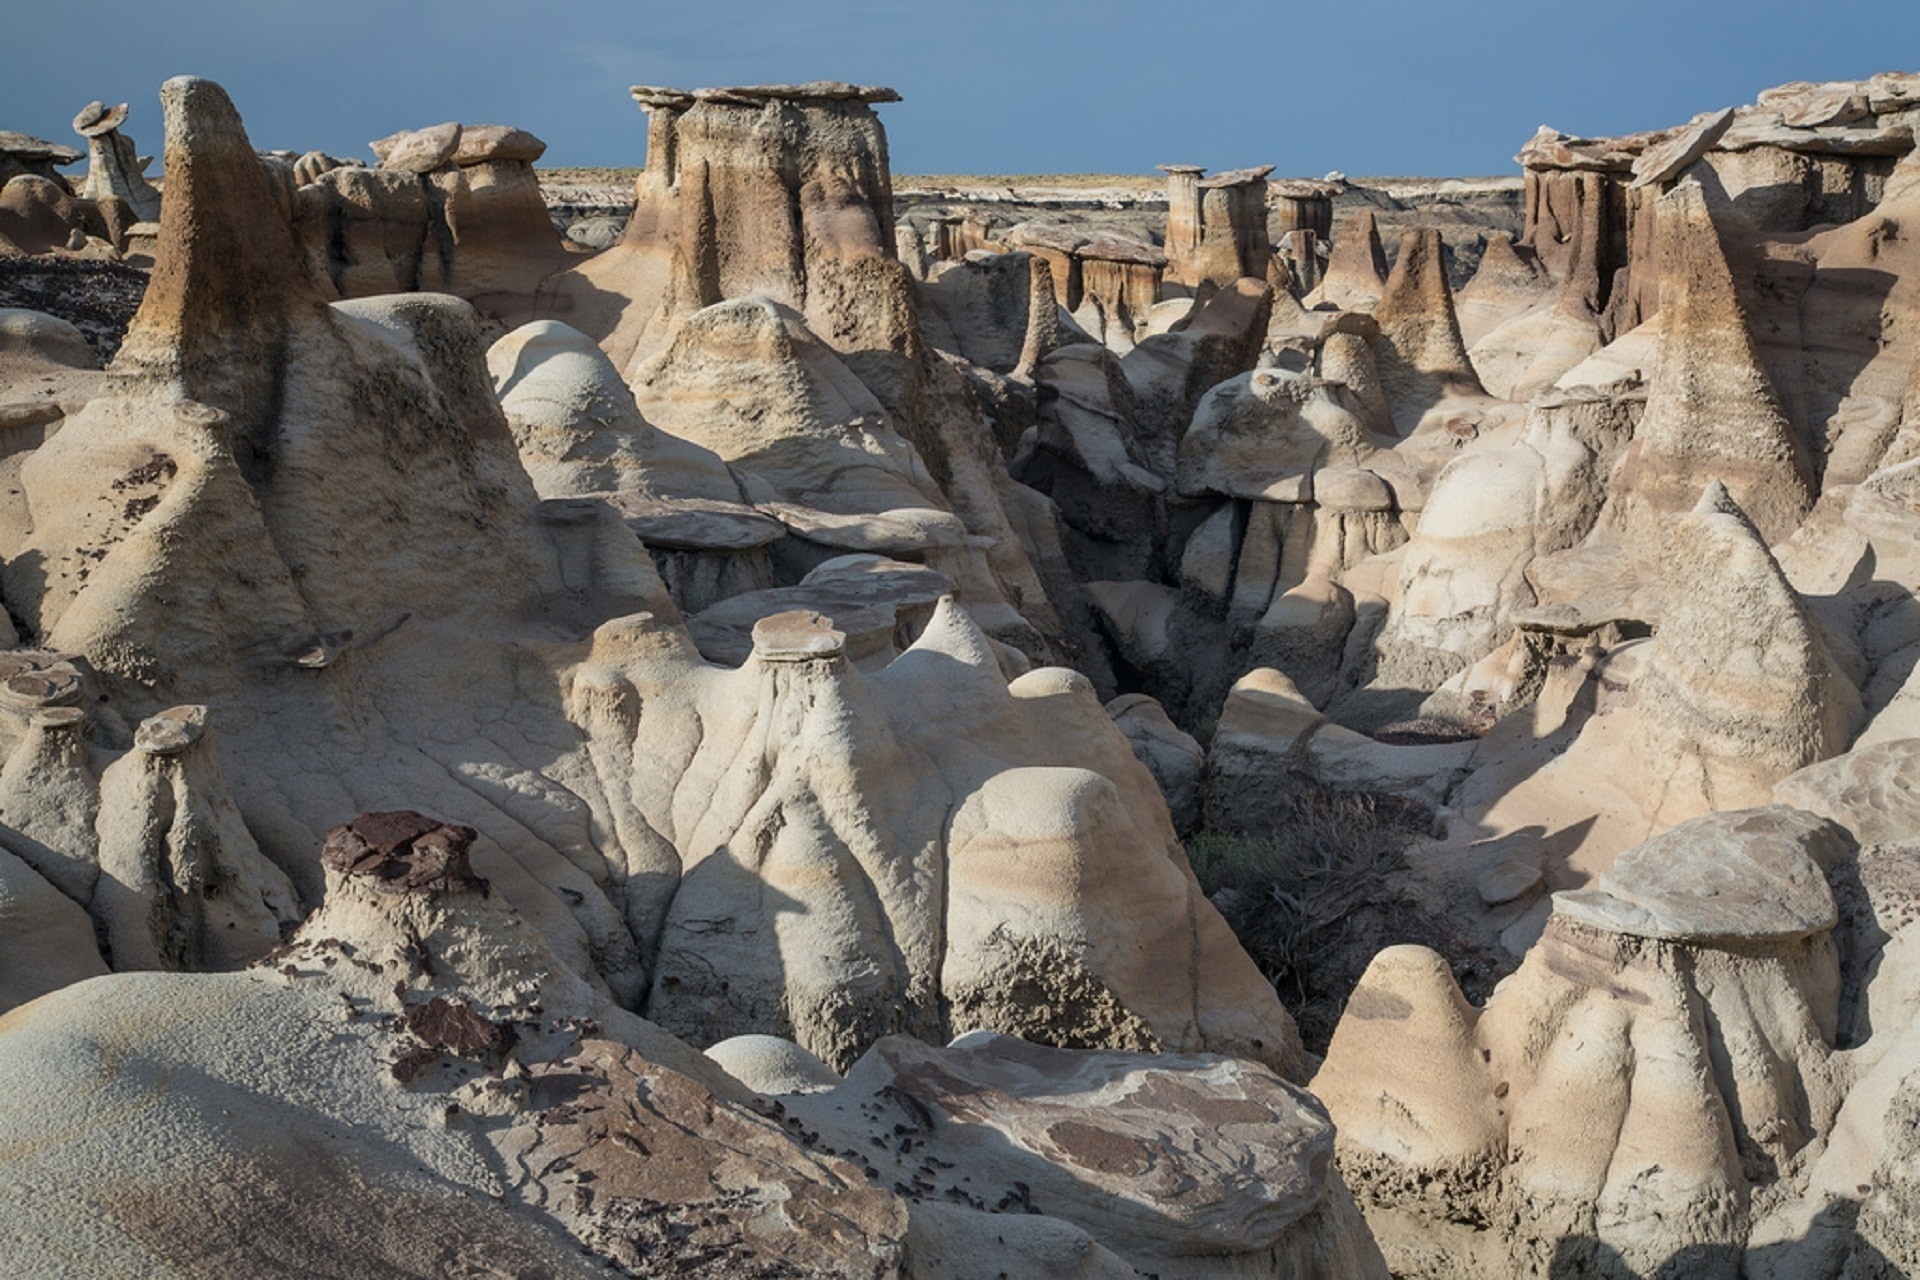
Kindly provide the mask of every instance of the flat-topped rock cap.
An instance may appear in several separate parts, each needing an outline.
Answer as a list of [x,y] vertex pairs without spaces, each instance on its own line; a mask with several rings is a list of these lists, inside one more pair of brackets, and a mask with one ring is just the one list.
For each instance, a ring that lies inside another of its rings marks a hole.
[[632,86],[629,93],[643,108],[660,107],[686,108],[696,102],[715,102],[757,106],[772,100],[813,101],[857,101],[871,104],[901,102],[901,97],[893,88],[834,81],[816,81],[803,84],[777,84],[704,88],[688,90],[662,86]]
[[62,665],[27,670],[8,675],[0,683],[0,705],[24,714],[36,711],[43,707],[78,703],[84,692],[84,679],[72,666]]
[[1191,174],[1196,175],[1205,173],[1205,166],[1185,164],[1156,165],[1157,170],[1171,174]]
[[457,146],[452,156],[454,164],[464,167],[490,162],[534,162],[543,156],[547,143],[526,130],[504,125],[462,125]]
[[1038,248],[1095,260],[1140,264],[1163,267],[1168,259],[1164,249],[1147,243],[1100,231],[1091,231],[1068,224],[1036,221],[1014,225],[1006,234],[1005,241],[1016,248]]
[[1633,178],[1629,185],[1636,188],[1663,183],[1674,178],[1720,142],[1735,120],[1735,108],[1701,114],[1663,143],[1648,148],[1632,165]]
[[181,753],[203,736],[208,719],[208,708],[203,705],[188,704],[170,708],[142,721],[135,733],[134,744],[136,749],[151,755],[167,755]]
[[934,548],[965,545],[968,536],[963,522],[951,513],[929,508],[898,508],[885,512],[850,514],[828,512],[792,503],[770,502],[760,504],[758,510],[777,520],[793,535],[810,542],[847,551],[884,553],[890,555],[923,553]]
[[1547,125],[1541,125],[1515,157],[1515,162],[1525,168],[1583,170],[1603,172],[1629,172],[1634,161],[1651,145],[1666,141],[1672,131],[1659,131],[1612,138],[1587,138],[1566,134]]
[[1344,184],[1320,180],[1299,178],[1271,179],[1268,188],[1276,195],[1294,199],[1331,198],[1340,194],[1346,189]]
[[1202,189],[1214,189],[1252,184],[1263,180],[1272,172],[1274,165],[1264,165],[1226,171],[1201,179],[1198,184]]
[[757,621],[752,630],[754,653],[765,662],[802,662],[838,656],[844,651],[846,636],[834,627],[831,618],[810,610],[795,610],[772,615]]
[[485,893],[489,883],[471,872],[467,853],[478,834],[473,827],[446,823],[411,810],[367,812],[328,831],[319,859],[324,867],[346,876],[367,879],[378,892],[428,894],[450,889],[476,888]]
[[447,122],[430,127],[396,134],[369,145],[380,160],[380,168],[391,171],[418,175],[431,172],[451,162],[460,145],[463,129],[458,122]]
[[1597,929],[1651,939],[1707,943],[1722,941],[1790,941],[1831,929],[1838,915],[1823,868],[1845,856],[1849,847],[1845,833],[1828,819],[1781,804],[1756,808],[1722,811],[1683,823],[1623,853],[1594,889],[1554,894],[1553,913]]
[[57,165],[76,163],[84,154],[79,150],[20,132],[0,130],[0,153],[24,161],[50,161]]
[[88,103],[73,119],[72,126],[76,133],[88,137],[98,136],[118,128],[125,122],[129,113],[128,104],[122,103],[110,108],[99,100]]

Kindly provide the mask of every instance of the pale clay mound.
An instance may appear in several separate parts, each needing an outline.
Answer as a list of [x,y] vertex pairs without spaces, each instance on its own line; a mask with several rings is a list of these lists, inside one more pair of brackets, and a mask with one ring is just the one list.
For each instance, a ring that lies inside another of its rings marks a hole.
[[0,309],[0,915],[0,1269],[12,1274],[1415,1277],[1908,1275],[1920,1266],[1920,322],[1919,76],[1784,87],[1669,130],[1608,140],[1540,130],[1515,182],[1387,186],[1165,165],[1164,183],[895,186],[875,86],[638,87],[648,154],[629,195],[541,188],[542,141],[514,127],[444,122],[374,142],[372,161],[254,150],[226,93],[190,77],[161,88],[165,183],[149,182],[123,106],[87,105],[73,146],[0,132],[0,258],[16,281],[150,273],[136,314]]

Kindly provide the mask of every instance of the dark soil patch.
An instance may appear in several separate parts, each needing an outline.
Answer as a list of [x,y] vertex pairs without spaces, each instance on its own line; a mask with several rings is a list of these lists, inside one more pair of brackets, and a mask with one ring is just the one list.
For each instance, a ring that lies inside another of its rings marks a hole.
[[32,309],[71,322],[82,333],[104,364],[116,353],[146,290],[147,272],[123,264],[50,255],[0,257],[0,307]]

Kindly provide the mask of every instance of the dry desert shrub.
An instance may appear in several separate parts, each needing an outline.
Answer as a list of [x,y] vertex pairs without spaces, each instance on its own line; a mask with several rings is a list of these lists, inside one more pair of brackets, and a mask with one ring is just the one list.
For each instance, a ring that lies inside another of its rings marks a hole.
[[1323,1052],[1349,995],[1374,955],[1385,946],[1408,942],[1431,946],[1456,963],[1464,986],[1472,996],[1485,968],[1445,923],[1420,910],[1406,891],[1406,849],[1429,829],[1432,817],[1423,806],[1396,796],[1315,789],[1299,791],[1282,821],[1269,831],[1249,834],[1197,832],[1186,844],[1199,883],[1291,1011],[1310,1050]]

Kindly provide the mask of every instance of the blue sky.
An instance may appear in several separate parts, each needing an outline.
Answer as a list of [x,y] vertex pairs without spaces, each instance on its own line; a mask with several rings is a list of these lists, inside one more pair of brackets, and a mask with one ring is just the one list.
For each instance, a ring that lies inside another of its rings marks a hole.
[[1773,83],[1920,68],[1920,0],[1865,5],[1804,0],[1612,0],[1599,4],[1386,0],[1319,4],[1114,0],[839,0],[811,4],[761,0],[566,0],[550,5],[494,0],[175,0],[0,0],[9,51],[0,85],[0,126],[71,142],[70,117],[91,97],[133,104],[129,129],[144,151],[158,147],[157,85],[174,73],[209,75],[229,88],[257,146],[368,156],[368,140],[447,119],[527,127],[550,143],[545,164],[636,165],[644,158],[644,119],[625,94],[631,83],[695,86],[825,78],[892,84],[907,100],[883,109],[898,172],[1143,172],[1175,160],[1222,168],[1272,162],[1282,174],[1459,175],[1512,172],[1511,155],[1540,122],[1575,132],[1614,133],[1678,123],[1698,111],[1746,101]]

